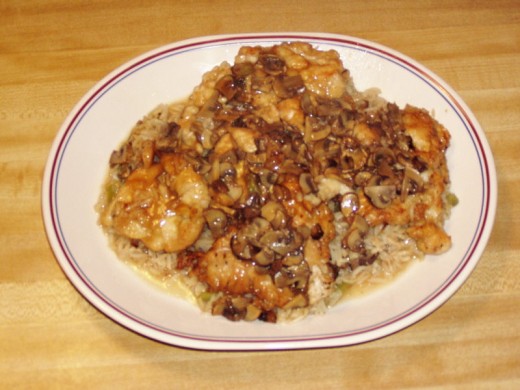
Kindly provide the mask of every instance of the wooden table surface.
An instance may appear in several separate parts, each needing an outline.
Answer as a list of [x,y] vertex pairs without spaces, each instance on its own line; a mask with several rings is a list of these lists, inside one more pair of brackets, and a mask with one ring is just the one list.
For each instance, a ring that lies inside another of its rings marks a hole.
[[[252,388],[402,388],[407,387],[520,388],[520,0],[471,1],[248,1],[230,2],[208,1],[40,1],[0,1],[0,388],[182,388],[187,389]],[[99,80],[116,67],[145,51],[174,41],[204,35],[269,31],[305,31],[338,33],[368,39],[393,48],[421,62],[448,82],[470,106],[484,129],[495,158],[498,177],[499,200],[494,230],[480,262],[466,283],[445,305],[420,322],[384,339],[348,347],[312,350],[265,352],[208,352],[173,347],[144,338],[116,324],[87,303],[64,276],[49,246],[43,226],[40,205],[42,174],[52,141],[70,109]]]

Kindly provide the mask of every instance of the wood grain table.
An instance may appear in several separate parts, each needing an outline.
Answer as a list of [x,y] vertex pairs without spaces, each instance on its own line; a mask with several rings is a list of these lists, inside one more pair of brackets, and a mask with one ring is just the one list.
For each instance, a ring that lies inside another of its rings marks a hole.
[[[270,1],[58,1],[1,1],[0,6],[0,388],[170,388],[174,389],[265,388],[423,388],[514,389],[520,385],[520,1]],[[289,31],[329,32],[365,38],[395,49],[423,63],[450,84],[470,106],[484,129],[495,157],[498,177],[499,199],[494,231],[479,264],[462,288],[442,307],[418,323],[383,339],[348,347],[310,350],[261,352],[211,352],[184,349],[161,344],[127,330],[101,314],[81,297],[63,274],[49,246],[43,226],[40,205],[42,175],[50,146],[69,110],[98,81],[117,66],[146,51],[174,41],[204,35],[253,32],[285,32]]]

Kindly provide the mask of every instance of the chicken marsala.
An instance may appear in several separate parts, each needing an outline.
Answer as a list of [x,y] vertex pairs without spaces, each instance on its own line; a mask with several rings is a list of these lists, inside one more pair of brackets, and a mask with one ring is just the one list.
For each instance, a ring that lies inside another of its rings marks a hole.
[[450,249],[451,241],[443,226],[450,210],[449,177],[445,155],[451,134],[424,110],[409,105],[401,109],[374,94],[357,91],[337,52],[319,50],[302,41],[267,47],[241,47],[233,64],[223,63],[204,75],[201,83],[184,102],[160,106],[137,123],[126,141],[110,157],[109,175],[98,204],[99,220],[119,256],[161,279],[176,278],[187,286],[203,310],[234,320],[258,320],[280,322],[322,312],[336,302],[347,286],[376,283],[393,276],[411,261],[427,254],[438,254]]

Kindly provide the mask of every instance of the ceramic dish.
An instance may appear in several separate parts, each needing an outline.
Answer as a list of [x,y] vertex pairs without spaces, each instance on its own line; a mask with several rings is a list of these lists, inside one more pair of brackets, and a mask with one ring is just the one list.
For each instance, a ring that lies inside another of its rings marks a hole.
[[[295,33],[291,34],[258,34],[205,37],[171,44],[149,52],[123,65],[108,75],[90,90],[73,109],[58,132],[50,153],[44,176],[42,203],[44,220],[50,244],[63,271],[79,292],[95,307],[119,324],[144,336],[169,344],[190,348],[220,350],[254,350],[312,348],[350,345],[376,339],[396,332],[424,318],[450,298],[468,277],[476,265],[485,247],[493,225],[497,196],[494,162],[484,133],[471,111],[453,89],[425,67],[404,55],[375,43],[340,35]],[[120,261],[108,247],[106,238],[98,225],[94,207],[105,175],[110,154],[128,135],[135,122],[159,104],[185,98],[199,82],[203,73],[225,60],[231,62],[241,45],[267,45],[296,40],[304,40],[321,49],[334,49],[339,52],[346,67],[350,70],[356,87],[360,90],[378,86],[383,97],[402,106],[408,103],[428,109],[451,132],[452,142],[447,154],[453,191],[460,200],[445,227],[453,239],[453,248],[444,255],[428,257],[412,266],[395,281],[369,294],[343,301],[323,315],[313,316],[292,324],[238,323],[201,313],[197,307],[154,286]]]

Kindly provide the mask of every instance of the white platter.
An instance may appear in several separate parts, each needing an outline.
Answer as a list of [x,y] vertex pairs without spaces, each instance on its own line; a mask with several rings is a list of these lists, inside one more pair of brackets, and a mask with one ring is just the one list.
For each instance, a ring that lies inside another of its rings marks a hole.
[[[149,52],[119,67],[94,86],[76,105],[61,127],[52,146],[45,171],[42,192],[42,209],[49,242],[62,269],[76,289],[95,307],[119,324],[142,335],[168,344],[190,348],[218,350],[256,350],[313,348],[352,345],[387,336],[424,318],[450,298],[469,276],[483,252],[493,225],[497,199],[496,175],[493,158],[484,133],[472,112],[452,88],[422,65],[400,53],[375,43],[346,36],[316,33],[279,33],[204,37],[171,44]],[[185,98],[199,82],[203,73],[225,60],[232,62],[239,47],[245,45],[267,45],[302,39],[321,49],[334,49],[339,52],[358,89],[379,87],[383,97],[402,106],[408,103],[425,108],[450,130],[453,139],[447,154],[453,190],[459,200],[446,227],[453,240],[453,248],[444,255],[427,258],[413,266],[394,282],[370,294],[345,301],[321,316],[313,316],[293,324],[239,323],[201,313],[198,308],[151,285],[121,262],[108,247],[106,238],[98,225],[94,207],[105,175],[110,154],[128,135],[135,122],[159,104]]]

